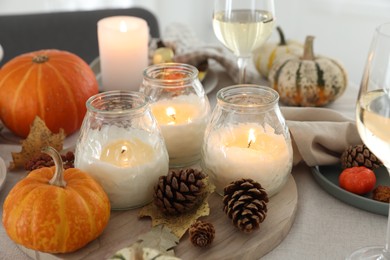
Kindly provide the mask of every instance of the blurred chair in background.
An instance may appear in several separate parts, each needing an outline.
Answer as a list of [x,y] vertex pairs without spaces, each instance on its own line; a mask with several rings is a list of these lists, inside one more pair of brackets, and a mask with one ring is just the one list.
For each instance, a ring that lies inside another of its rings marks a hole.
[[78,55],[88,63],[92,61],[99,55],[97,33],[97,22],[104,17],[122,15],[139,17],[145,20],[148,24],[151,37],[158,38],[160,34],[158,19],[153,13],[146,9],[133,7],[125,9],[111,9],[88,11],[62,12],[44,13],[41,14],[9,15],[0,16],[0,44],[4,50],[4,57],[1,61],[0,66],[9,60],[23,53],[44,49],[56,49],[68,51]]

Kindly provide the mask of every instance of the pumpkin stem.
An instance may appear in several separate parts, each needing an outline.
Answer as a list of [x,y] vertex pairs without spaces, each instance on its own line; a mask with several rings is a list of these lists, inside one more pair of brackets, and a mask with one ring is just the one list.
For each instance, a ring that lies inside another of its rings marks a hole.
[[65,187],[66,183],[64,179],[64,173],[63,162],[61,157],[57,150],[52,147],[48,146],[49,147],[43,147],[42,152],[47,154],[52,157],[53,160],[55,164],[55,172],[53,178],[48,182],[52,185],[55,185],[61,187]]
[[314,55],[313,46],[314,36],[307,36],[305,40],[304,49],[304,53],[302,59],[303,60],[314,60],[315,56]]
[[280,26],[276,26],[278,27],[276,28],[280,38],[280,42],[279,45],[282,46],[286,45],[286,42],[284,34]]
[[34,56],[32,60],[35,63],[43,63],[49,60],[49,57],[46,55],[41,54]]

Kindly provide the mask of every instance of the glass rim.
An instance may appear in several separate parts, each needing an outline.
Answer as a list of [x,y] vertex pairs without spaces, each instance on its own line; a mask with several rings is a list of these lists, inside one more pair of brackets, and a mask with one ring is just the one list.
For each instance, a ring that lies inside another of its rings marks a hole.
[[[233,107],[242,108],[263,108],[273,106],[279,102],[279,96],[278,92],[270,87],[254,84],[239,84],[226,87],[219,90],[216,95],[217,97],[217,101],[223,105],[228,105]],[[261,92],[269,94],[270,99],[266,102],[262,103],[243,104],[239,104],[226,99],[229,97],[241,95],[256,94],[260,94]]]
[[[87,111],[104,115],[114,115],[116,116],[122,114],[134,114],[143,111],[147,107],[148,103],[148,97],[144,94],[140,92],[136,91],[118,90],[108,91],[99,93],[92,96],[86,101],[86,105]],[[128,97],[135,98],[139,101],[139,105],[127,109],[119,110],[106,110],[97,108],[94,104],[95,102],[107,100],[114,98],[115,97]]]
[[[178,88],[177,84],[183,84],[183,82],[189,82],[198,79],[198,75],[199,73],[198,69],[194,66],[189,64],[184,63],[172,62],[163,63],[155,64],[148,66],[143,72],[144,79],[152,82],[158,87],[162,87],[164,88],[169,87]],[[164,70],[164,69],[171,70],[181,70],[188,73],[188,77],[176,79],[162,79],[151,76],[150,74],[157,71]],[[161,83],[157,85],[156,83]]]
[[377,26],[375,30],[379,35],[383,35],[384,36],[390,37],[390,22],[385,22],[387,23],[383,23]]

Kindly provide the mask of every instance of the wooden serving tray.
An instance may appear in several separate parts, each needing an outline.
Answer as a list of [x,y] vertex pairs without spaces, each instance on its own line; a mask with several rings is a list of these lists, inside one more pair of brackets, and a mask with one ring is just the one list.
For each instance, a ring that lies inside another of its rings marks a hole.
[[[175,248],[176,256],[185,259],[258,259],[266,254],[276,247],[285,237],[288,233],[294,220],[297,207],[297,203],[298,197],[296,184],[291,174],[288,181],[281,191],[270,199],[268,206],[268,213],[264,222],[260,224],[260,229],[249,234],[242,233],[235,227],[231,223],[231,221],[222,210],[222,200],[221,196],[215,193],[211,195],[209,200],[210,210],[210,215],[201,219],[209,221],[213,224],[216,230],[216,237],[210,247],[206,248],[197,248],[193,246],[189,240],[187,233],[183,236],[179,244]],[[139,209],[124,211],[113,211],[108,225],[103,233],[100,237],[83,248],[73,253],[67,254],[48,254],[28,249],[21,246],[19,248],[33,259],[46,260],[70,259],[74,260],[83,259],[106,259],[110,257],[117,251],[134,243],[140,234],[148,232],[151,227],[151,220],[148,218],[138,219],[138,213]]]

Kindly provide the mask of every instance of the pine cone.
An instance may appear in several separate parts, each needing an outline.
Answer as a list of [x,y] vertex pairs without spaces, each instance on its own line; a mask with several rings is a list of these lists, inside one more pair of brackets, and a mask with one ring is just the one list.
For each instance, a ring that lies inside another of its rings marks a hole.
[[342,154],[340,160],[341,158],[341,164],[343,169],[349,168],[357,166],[364,166],[372,170],[379,167],[383,165],[381,161],[372,153],[366,145],[362,144],[361,145],[351,146],[348,147]]
[[211,223],[207,222],[200,221],[196,221],[195,223],[190,226],[189,230],[190,240],[192,244],[198,247],[206,247],[210,245],[214,239],[215,237],[215,229],[214,227]]
[[266,217],[267,210],[268,196],[266,192],[259,183],[254,181],[251,179],[241,179],[231,183],[224,188],[224,195],[223,200],[224,206],[223,210],[232,220],[233,224],[242,231],[249,233],[259,228],[260,223],[262,223]]
[[154,188],[154,202],[157,207],[165,213],[172,215],[183,213],[190,211],[198,205],[202,198],[204,191],[205,184],[203,180],[205,176],[202,172],[195,169],[184,169],[177,171],[173,170],[169,172],[167,176],[160,176],[157,184]]
[[373,199],[376,200],[383,202],[388,203],[390,202],[390,188],[389,186],[381,185],[377,185],[379,186],[375,188],[372,193],[373,195]]

